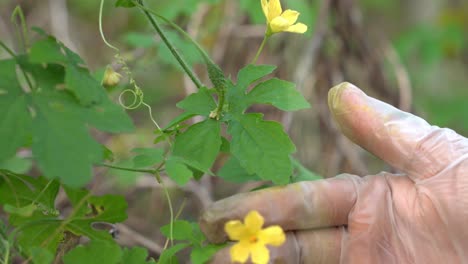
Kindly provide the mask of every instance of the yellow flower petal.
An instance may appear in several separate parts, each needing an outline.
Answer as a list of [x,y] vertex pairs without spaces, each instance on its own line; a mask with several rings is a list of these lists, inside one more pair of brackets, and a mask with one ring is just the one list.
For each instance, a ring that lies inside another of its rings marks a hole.
[[288,9],[280,15],[289,22],[289,26],[293,25],[297,20],[299,16],[300,13],[296,11]]
[[281,227],[279,226],[271,226],[269,227],[264,229],[260,231],[258,235],[259,241],[261,241],[261,243],[267,244],[275,246],[279,246],[283,244],[284,243],[286,239],[285,234]]
[[306,32],[307,31],[307,27],[306,25],[301,23],[297,23],[297,24],[291,26],[286,29],[285,31],[296,33],[301,33],[301,34]]
[[266,0],[261,0],[262,9],[265,16],[268,22],[268,1]]
[[270,22],[275,18],[281,15],[282,11],[280,0],[269,0],[268,7],[268,15],[267,19],[269,23]]
[[270,22],[271,33],[276,33],[284,31],[290,27],[289,21],[280,16],[275,18]]
[[249,230],[251,234],[255,234],[260,231],[264,223],[264,218],[256,211],[250,211],[247,215],[244,220],[245,227]]
[[246,227],[238,220],[230,220],[232,221],[228,221],[225,225],[225,232],[227,233],[230,240],[240,240],[246,237]]
[[239,262],[243,263],[247,261],[248,257],[249,257],[250,249],[249,245],[246,243],[238,242],[240,243],[237,243],[230,248],[230,254],[232,263],[233,262]]
[[269,255],[269,250],[262,244],[256,244],[255,246],[251,246],[251,259],[254,264],[267,264],[269,260],[270,256]]

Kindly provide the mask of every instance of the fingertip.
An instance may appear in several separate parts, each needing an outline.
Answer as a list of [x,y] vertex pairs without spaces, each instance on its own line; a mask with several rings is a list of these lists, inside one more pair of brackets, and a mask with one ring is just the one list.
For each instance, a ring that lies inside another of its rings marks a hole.
[[339,105],[341,95],[343,91],[344,90],[353,84],[351,84],[347,82],[343,82],[331,88],[328,93],[328,105],[332,113],[334,110],[338,108],[338,103]]

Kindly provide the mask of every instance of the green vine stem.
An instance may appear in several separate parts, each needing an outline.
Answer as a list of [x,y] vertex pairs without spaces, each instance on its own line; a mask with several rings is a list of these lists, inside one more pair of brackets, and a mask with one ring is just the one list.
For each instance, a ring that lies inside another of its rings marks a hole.
[[[153,17],[152,14],[145,9],[142,9],[148,19],[153,27],[157,32],[165,44],[169,49],[178,62],[199,90],[203,85],[199,79],[197,78],[195,74],[190,68],[186,62],[175,48],[174,46],[169,40],[157,22]],[[139,7],[144,6],[142,0],[138,0]]]
[[[25,17],[23,12],[22,10],[20,5],[16,6],[12,13],[11,17],[11,21],[18,29],[18,35],[20,38],[23,45],[23,49],[25,53],[26,52],[28,47],[29,47],[29,43],[28,30]],[[15,18],[18,17],[20,22],[19,25],[17,22]],[[21,29],[21,33],[19,32],[20,30],[19,29]]]
[[139,3],[140,0],[132,0],[132,2],[142,10],[155,16],[163,21],[169,25],[193,44],[199,52],[207,65],[209,77],[218,93],[218,104],[217,108],[210,113],[210,118],[219,119],[221,115],[224,104],[226,88],[226,81],[222,71],[213,61],[204,50],[197,42],[193,40],[191,36],[189,35],[181,28],[178,25],[167,19],[163,16],[150,9]]
[[259,48],[254,58],[251,63],[251,64],[255,64],[264,47],[265,44],[268,39],[269,38],[267,34],[266,33]]

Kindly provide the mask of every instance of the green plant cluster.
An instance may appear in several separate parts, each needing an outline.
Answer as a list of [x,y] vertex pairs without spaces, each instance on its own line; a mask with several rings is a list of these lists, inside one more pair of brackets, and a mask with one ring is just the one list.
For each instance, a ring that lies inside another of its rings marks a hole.
[[[185,111],[163,128],[157,127],[155,139],[149,147],[134,149],[133,166],[123,168],[109,162],[112,151],[92,138],[90,128],[113,133],[131,132],[135,127],[121,105],[113,102],[106,90],[87,68],[85,63],[78,55],[41,29],[35,28],[35,39],[23,52],[15,53],[2,42],[1,45],[12,57],[0,61],[0,150],[0,162],[11,159],[20,148],[31,149],[31,157],[42,176],[38,177],[16,173],[0,167],[0,203],[9,220],[0,227],[0,261],[7,264],[16,254],[34,263],[51,263],[61,260],[65,263],[155,263],[143,248],[123,248],[116,243],[111,232],[102,226],[110,227],[125,220],[127,205],[123,196],[115,195],[94,196],[84,187],[92,178],[94,165],[152,174],[160,184],[162,173],[183,187],[191,179],[199,180],[203,175],[215,176],[212,167],[221,153],[230,157],[216,175],[229,181],[242,182],[261,180],[278,185],[305,180],[319,179],[291,156],[297,149],[279,122],[265,120],[262,114],[248,111],[254,104],[268,104],[284,111],[294,111],[310,107],[293,83],[268,76],[276,69],[273,65],[248,65],[240,70],[235,81],[228,79],[196,43],[192,43],[206,64],[213,87],[198,85],[199,90],[175,104]],[[208,244],[197,224],[175,219],[171,208],[171,222],[160,230],[172,243],[159,257],[158,263],[178,263],[174,254],[190,246],[192,263],[204,263],[222,246]],[[116,6],[141,9],[164,40],[165,35],[158,23],[140,1],[118,0]],[[55,208],[60,188],[73,209],[69,212],[62,212]],[[166,44],[178,61],[183,64],[183,59],[169,39]],[[142,93],[134,83],[136,101],[145,106]],[[201,116],[203,120],[192,125],[186,121],[195,116]],[[197,85],[198,79],[185,64],[184,68]],[[24,39],[30,38],[23,20]],[[82,246],[79,242],[83,238],[90,240]],[[170,198],[166,191],[169,204]]]

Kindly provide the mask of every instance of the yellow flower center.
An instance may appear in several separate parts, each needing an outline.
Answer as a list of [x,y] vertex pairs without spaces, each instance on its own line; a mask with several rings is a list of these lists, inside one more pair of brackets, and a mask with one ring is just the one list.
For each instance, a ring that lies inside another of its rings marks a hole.
[[251,237],[250,237],[249,241],[252,245],[253,244],[258,242],[258,240],[257,236],[253,236]]

